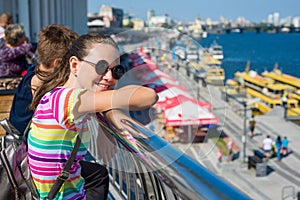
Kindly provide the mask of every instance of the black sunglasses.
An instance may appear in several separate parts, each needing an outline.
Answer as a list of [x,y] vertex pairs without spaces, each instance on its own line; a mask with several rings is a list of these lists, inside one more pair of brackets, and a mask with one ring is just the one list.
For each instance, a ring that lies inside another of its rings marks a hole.
[[85,60],[81,60],[89,64],[94,67],[97,74],[102,75],[106,73],[110,70],[111,70],[113,78],[118,80],[119,79],[124,75],[125,71],[124,67],[121,65],[117,65],[111,68],[109,68],[109,65],[107,61],[103,60],[98,61],[96,64],[92,62]]

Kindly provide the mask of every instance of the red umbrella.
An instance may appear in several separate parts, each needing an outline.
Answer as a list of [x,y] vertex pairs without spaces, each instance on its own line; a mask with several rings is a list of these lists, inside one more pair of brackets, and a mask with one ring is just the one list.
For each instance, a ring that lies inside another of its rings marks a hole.
[[148,87],[149,87],[155,90],[156,92],[157,93],[158,93],[171,88],[176,87],[181,90],[184,91],[188,92],[187,91],[186,88],[182,86],[169,83],[164,84],[149,83],[149,84],[144,85]]
[[144,73],[139,74],[139,77],[143,79],[144,80],[151,80],[151,79],[153,80],[154,78],[160,76],[158,77],[163,77],[171,79],[173,78],[168,74],[158,69],[154,69],[154,70],[145,71]]
[[218,123],[218,119],[206,108],[200,106],[192,101],[186,101],[181,104],[164,110],[163,114],[166,121],[165,120],[165,125],[168,126],[179,126],[198,125],[216,124]]
[[155,105],[155,107],[159,107],[163,110],[165,110],[179,105],[182,104],[187,101],[190,101],[196,105],[197,105],[204,108],[208,109],[210,112],[211,106],[211,105],[207,103],[203,102],[193,98],[185,96],[181,94],[180,95],[172,97],[173,98],[167,98],[163,101],[158,101]]
[[176,85],[172,87],[167,89],[168,90],[164,90],[158,93],[159,98],[158,101],[159,102],[164,101],[168,98],[169,99],[175,97],[179,97],[177,96],[181,95],[185,96],[189,98],[193,98],[187,91],[186,89],[182,87],[177,87]]
[[167,83],[175,85],[179,85],[178,81],[172,77],[168,77],[160,75],[156,76],[148,80],[145,80],[149,83],[153,83],[162,85],[163,84],[167,84]]
[[131,61],[131,65],[130,66],[132,70],[134,70],[135,75],[140,78],[144,77],[141,75],[145,74],[150,73],[157,69],[157,66],[155,62],[150,59],[147,59],[140,55],[136,53],[131,53],[129,56],[129,57]]

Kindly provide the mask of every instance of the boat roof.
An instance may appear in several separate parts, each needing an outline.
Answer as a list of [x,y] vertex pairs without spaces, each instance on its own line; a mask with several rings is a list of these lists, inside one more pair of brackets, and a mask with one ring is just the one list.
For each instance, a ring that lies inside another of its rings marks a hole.
[[287,102],[289,104],[298,104],[298,100],[294,99],[288,99]]
[[202,56],[202,61],[207,64],[210,65],[221,65],[221,61],[214,58],[209,54],[206,54]]
[[229,79],[226,81],[226,85],[232,86],[236,86],[240,84],[236,81],[231,79]]
[[288,84],[297,88],[298,89],[300,89],[300,78],[286,74],[279,73],[273,72],[263,72],[262,74],[263,76],[268,77],[272,79],[283,83]]
[[281,84],[275,83],[273,84],[268,84],[267,87],[268,88],[272,90],[281,90],[290,89],[294,89],[294,87],[284,84]]
[[275,99],[268,96],[264,94],[250,88],[246,88],[247,93],[254,97],[259,98],[263,101],[268,103],[272,102],[270,103],[275,104],[282,105],[282,103],[281,99]]
[[237,72],[236,71],[235,76],[241,78],[246,81],[250,82],[256,85],[264,87],[268,85],[269,84],[273,83],[273,81],[261,76],[256,74],[254,75],[250,75],[250,73],[242,72]]

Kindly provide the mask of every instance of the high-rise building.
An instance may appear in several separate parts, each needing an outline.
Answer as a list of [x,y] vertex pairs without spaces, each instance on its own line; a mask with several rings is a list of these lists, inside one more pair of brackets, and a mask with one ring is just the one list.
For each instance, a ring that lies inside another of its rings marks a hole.
[[280,21],[280,16],[278,12],[275,12],[273,15],[273,22],[275,26],[278,26]]
[[294,17],[293,20],[293,22],[292,22],[295,28],[300,28],[300,17]]
[[267,23],[269,24],[273,24],[273,15],[271,14],[268,15]]
[[151,9],[147,11],[147,21],[149,22],[154,15],[155,17],[155,11],[152,9]]

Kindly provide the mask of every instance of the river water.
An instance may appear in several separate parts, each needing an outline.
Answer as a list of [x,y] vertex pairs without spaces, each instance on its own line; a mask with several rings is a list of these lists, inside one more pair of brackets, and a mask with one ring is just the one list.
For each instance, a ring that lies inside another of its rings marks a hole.
[[277,67],[285,73],[300,77],[300,33],[294,33],[286,34],[280,33],[276,34],[272,33],[257,33],[247,32],[241,34],[237,33],[223,34],[211,34],[206,38],[199,41],[200,44],[204,47],[209,47],[214,40],[219,44],[223,46],[224,59],[222,65],[225,71],[226,80],[233,78],[236,71],[244,71],[247,61],[251,61],[250,69],[255,70],[260,73],[266,70],[270,71],[274,68],[274,64],[277,62],[279,66]]

